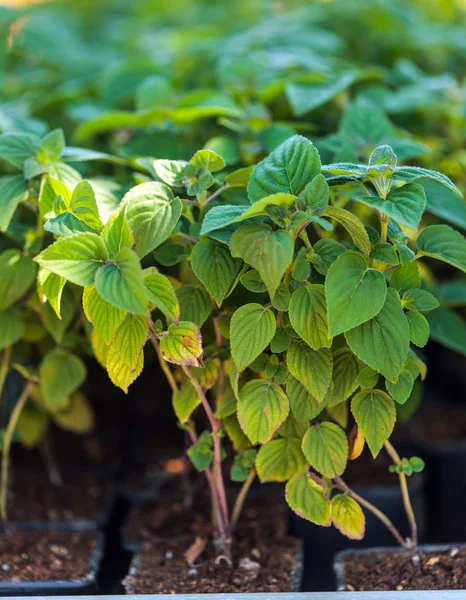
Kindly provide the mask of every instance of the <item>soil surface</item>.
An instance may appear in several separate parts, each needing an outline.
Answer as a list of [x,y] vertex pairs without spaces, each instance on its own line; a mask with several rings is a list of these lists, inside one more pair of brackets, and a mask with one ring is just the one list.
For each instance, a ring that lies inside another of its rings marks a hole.
[[[302,546],[299,540],[286,536],[287,522],[283,499],[279,497],[252,498],[247,501],[235,533],[232,548],[232,566],[223,561],[215,563],[218,555],[212,542],[212,531],[210,523],[210,505],[206,496],[197,504],[195,512],[185,506],[182,501],[168,501],[155,504],[146,502],[133,512],[124,531],[125,540],[140,544],[141,551],[138,555],[138,568],[124,579],[123,583],[128,593],[144,594],[175,593],[217,593],[292,592],[295,583],[298,564],[297,555]],[[185,556],[196,540],[201,546],[201,552],[191,564]]]
[[37,520],[54,522],[75,520],[96,521],[101,517],[102,513],[110,499],[110,484],[102,481],[94,474],[83,474],[66,480],[60,485],[53,485],[45,474],[35,472],[28,469],[23,472],[19,470],[12,472],[10,488],[8,498],[8,516],[10,521],[24,521]]
[[404,552],[390,553],[386,552],[346,556],[344,560],[344,570],[347,584],[346,589],[350,591],[431,590],[451,590],[466,589],[466,548],[453,548],[446,552],[425,553],[421,552],[414,556]]
[[89,575],[91,568],[91,559],[97,543],[95,531],[90,531],[75,533],[51,531],[28,531],[13,530],[0,534],[0,582],[9,582],[41,581],[60,580],[76,580],[81,579]]

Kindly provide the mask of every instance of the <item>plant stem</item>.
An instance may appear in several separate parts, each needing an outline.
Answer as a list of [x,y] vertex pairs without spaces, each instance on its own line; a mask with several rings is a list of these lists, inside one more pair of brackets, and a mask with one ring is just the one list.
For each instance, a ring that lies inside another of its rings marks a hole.
[[[415,516],[409,494],[406,474],[402,470],[398,475],[399,479],[403,503],[410,527],[410,531],[411,535],[410,539],[412,547],[416,548],[418,541],[417,525]],[[395,465],[400,465],[401,461],[400,457],[395,449],[389,441],[387,440],[384,445],[387,452]]]
[[21,413],[31,392],[32,383],[28,382],[25,386],[22,393],[18,399],[12,412],[4,435],[3,441],[0,488],[0,514],[2,521],[7,521],[7,499],[8,485],[9,465],[10,451],[14,433]]
[[151,341],[153,345],[155,350],[161,367],[164,373],[171,388],[173,393],[178,393],[178,386],[172,373],[167,363],[163,358],[160,350],[160,346],[157,337],[151,337]]
[[360,496],[349,487],[339,476],[332,480],[337,487],[351,497],[377,517],[388,529],[399,543],[406,549],[410,549],[410,545],[405,541],[396,527],[392,522],[385,514],[372,504]]
[[12,346],[8,345],[4,350],[3,356],[0,365],[0,403],[1,405],[1,400],[3,389],[8,371],[9,369],[12,351]]
[[211,427],[214,447],[214,465],[213,472],[220,505],[220,512],[225,530],[224,534],[226,537],[222,542],[227,543],[229,536],[229,521],[228,508],[222,470],[220,427],[219,423],[215,417],[203,390],[198,381],[187,366],[182,365],[182,369],[191,382],[198,394],[207,416]]
[[255,478],[256,474],[255,468],[252,468],[250,473],[247,479],[245,480],[237,497],[233,508],[231,520],[231,534],[236,526],[238,522],[244,503],[250,488]]

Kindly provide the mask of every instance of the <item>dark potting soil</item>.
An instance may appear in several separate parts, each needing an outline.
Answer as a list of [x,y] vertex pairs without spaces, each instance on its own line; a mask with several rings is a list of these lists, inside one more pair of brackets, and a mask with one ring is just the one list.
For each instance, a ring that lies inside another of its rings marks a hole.
[[133,462],[130,466],[126,468],[120,483],[120,487],[123,492],[128,495],[142,495],[153,496],[161,492],[161,490],[166,488],[173,489],[179,485],[179,479],[185,468],[187,458],[183,451],[178,450],[168,453],[159,453],[157,457],[152,462]]
[[298,554],[301,542],[295,538],[287,537],[278,538],[265,536],[259,528],[244,530],[234,538],[232,566],[228,566],[223,560],[218,565],[213,545],[209,543],[206,549],[191,567],[183,555],[194,541],[193,536],[184,536],[156,541],[146,545],[145,550],[138,555],[139,560],[136,572],[127,576],[122,582],[129,593],[142,594],[224,593],[289,592],[293,590],[295,574],[299,567]]
[[96,531],[76,532],[38,531],[26,531],[13,529],[0,534],[0,582],[17,582],[63,580],[77,580],[88,576],[92,566],[91,561],[97,544]]
[[13,472],[8,498],[8,516],[10,521],[46,521],[55,522],[75,520],[82,521],[97,521],[101,516],[106,504],[110,501],[110,484],[101,480],[94,474],[83,474],[65,481],[60,485],[53,485],[46,475],[29,470],[23,472],[19,470]]
[[388,552],[381,552],[356,555],[346,555],[343,563],[346,581],[346,589],[352,591],[429,590],[451,590],[466,589],[466,548],[454,548],[450,551],[429,553],[420,552],[413,558],[412,554],[403,552],[392,553]]
[[[183,536],[189,533],[195,536],[208,537],[207,531],[210,527],[210,503],[208,497],[204,497],[195,503],[195,511],[181,499],[142,503],[131,513],[123,531],[123,541],[135,546],[146,542],[150,542],[157,538]],[[284,501],[281,497],[270,496],[266,497],[250,498],[246,501],[236,531],[241,532],[244,523],[252,523],[263,531],[265,536],[284,536],[288,528],[286,508]]]

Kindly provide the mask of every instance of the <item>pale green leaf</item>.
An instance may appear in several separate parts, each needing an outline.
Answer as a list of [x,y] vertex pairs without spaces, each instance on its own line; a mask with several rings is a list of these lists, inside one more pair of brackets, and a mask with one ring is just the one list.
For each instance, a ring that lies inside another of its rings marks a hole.
[[0,351],[18,341],[23,337],[25,330],[24,324],[21,318],[16,315],[4,312],[0,312]]
[[4,311],[23,295],[32,284],[36,274],[36,266],[30,258],[22,255],[21,251],[14,249],[8,249],[0,253],[0,311]]
[[297,473],[302,472],[306,465],[305,459],[301,449],[301,443],[299,439],[294,437],[284,437],[269,441],[259,449],[256,460],[256,468],[259,479],[262,483],[274,481],[277,482],[284,482],[288,480]]
[[413,389],[414,381],[412,374],[407,370],[403,369],[400,374],[398,379],[396,383],[391,382],[387,380],[386,383],[386,389],[389,394],[396,402],[400,404],[404,404],[408,399]]
[[236,310],[232,317],[230,324],[230,339],[232,356],[238,371],[244,370],[254,359],[258,357],[271,341],[276,331],[276,321],[273,311],[258,304],[252,303],[243,306]]
[[86,377],[86,369],[84,363],[76,356],[62,349],[56,348],[45,355],[40,365],[40,384],[45,406],[50,412],[55,412],[61,410],[67,406],[69,395],[75,391],[84,381]]
[[317,350],[324,347],[329,349],[332,341],[328,330],[327,309],[324,286],[317,284],[304,286],[295,291],[292,296],[289,308],[289,315],[291,324],[295,330],[312,349]]
[[148,323],[146,318],[140,315],[132,314],[127,314],[117,329],[111,343],[111,348],[116,350],[130,370],[135,370],[139,361],[139,358],[148,335]]
[[170,324],[167,331],[160,340],[160,348],[163,358],[167,361],[174,364],[190,366],[202,366],[202,338],[199,328],[193,323],[184,321],[180,321],[178,325]]
[[149,301],[162,311],[166,318],[171,321],[177,322],[180,317],[180,309],[176,295],[172,285],[169,279],[157,271],[156,267],[150,267],[143,270],[144,283]]
[[305,457],[313,468],[326,477],[332,478],[340,475],[345,471],[348,454],[348,442],[344,431],[336,424],[329,422],[325,422],[311,426],[307,431],[302,442],[302,447]]
[[366,256],[369,256],[371,251],[371,245],[368,234],[362,222],[354,215],[348,211],[342,208],[334,206],[328,206],[325,212],[325,216],[335,220],[345,228],[351,236],[354,243]]
[[378,390],[364,390],[355,395],[351,403],[351,410],[356,421],[362,432],[372,454],[374,458],[378,455],[384,443],[390,436],[394,428],[396,417],[396,411],[394,402],[385,392]]
[[328,403],[332,407],[346,400],[356,389],[358,385],[357,380],[358,374],[362,365],[349,348],[339,348],[333,352],[333,370],[332,375],[333,387],[332,394]]
[[294,340],[291,344],[286,356],[286,363],[291,374],[302,383],[307,390],[315,397],[318,403],[322,403],[327,394],[332,382],[332,371],[333,363],[331,351],[324,348],[317,351],[313,350],[301,341]]
[[322,485],[318,484],[307,472],[294,475],[288,482],[286,486],[286,500],[291,509],[299,516],[315,524],[327,527],[331,525],[331,506],[328,498]]
[[242,429],[249,439],[252,444],[268,442],[275,432],[288,415],[289,411],[289,405],[287,397],[281,388],[277,385],[264,380],[253,380],[246,383],[240,392],[240,400],[238,403],[237,413],[238,419]]
[[318,403],[314,396],[305,388],[300,381],[291,375],[287,378],[286,387],[286,391],[290,406],[291,412],[296,420],[303,422],[313,419],[321,413],[326,404],[327,396],[322,402]]
[[29,194],[26,183],[22,175],[18,175],[14,176],[8,176],[0,177],[0,232],[6,232],[13,216],[19,204],[27,199]]
[[353,540],[360,540],[364,538],[366,523],[364,513],[359,504],[352,498],[345,494],[338,494],[333,497],[331,503],[332,523],[345,536]]
[[126,218],[126,205],[122,204],[113,214],[107,222],[101,233],[101,236],[110,254],[116,254],[123,248],[131,248],[134,242],[134,238]]
[[144,354],[142,350],[139,356],[135,369],[130,369],[125,361],[114,347],[109,347],[106,359],[106,366],[110,380],[118,387],[122,389],[126,393],[128,392],[128,388],[137,378],[142,372],[144,364]]
[[125,315],[125,311],[104,300],[97,292],[95,285],[85,286],[83,293],[83,298],[82,302],[84,311],[87,318],[94,326],[100,336],[106,344],[110,343],[115,332],[123,320]]

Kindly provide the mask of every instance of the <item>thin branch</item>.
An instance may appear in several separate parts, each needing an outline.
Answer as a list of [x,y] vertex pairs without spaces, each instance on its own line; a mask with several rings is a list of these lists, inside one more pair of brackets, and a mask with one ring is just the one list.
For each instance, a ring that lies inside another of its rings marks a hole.
[[8,345],[4,350],[2,360],[0,364],[0,404],[1,400],[3,389],[8,371],[9,369],[12,351],[12,346]]
[[245,480],[237,497],[233,508],[231,520],[231,526],[230,531],[232,534],[237,524],[246,499],[247,495],[252,484],[255,478],[256,474],[255,468],[252,468],[250,473],[247,479]]

